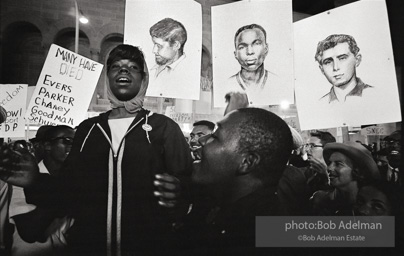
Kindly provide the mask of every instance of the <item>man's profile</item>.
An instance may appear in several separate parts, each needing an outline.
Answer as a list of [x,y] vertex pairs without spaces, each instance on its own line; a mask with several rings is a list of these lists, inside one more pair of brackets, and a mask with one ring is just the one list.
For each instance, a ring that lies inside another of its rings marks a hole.
[[333,34],[318,43],[315,58],[319,65],[320,70],[332,85],[330,92],[320,98],[320,101],[325,101],[329,103],[341,103],[352,100],[356,97],[362,97],[365,90],[374,87],[364,83],[360,78],[356,76],[356,68],[360,65],[362,58],[355,40],[352,36],[343,34]]
[[151,77],[162,79],[168,75],[176,70],[178,65],[186,58],[184,51],[184,46],[187,40],[187,32],[184,26],[179,22],[170,18],[166,18],[161,20],[152,26],[149,31],[151,37],[154,45],[153,48],[153,54],[155,55],[155,59],[156,65],[151,68]]

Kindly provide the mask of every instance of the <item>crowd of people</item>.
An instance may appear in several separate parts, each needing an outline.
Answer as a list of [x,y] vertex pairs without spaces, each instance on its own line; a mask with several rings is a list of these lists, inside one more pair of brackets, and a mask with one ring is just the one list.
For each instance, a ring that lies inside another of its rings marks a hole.
[[[396,216],[397,225],[401,224],[403,181],[400,162],[401,154],[401,132],[396,132],[387,137],[383,150],[372,152],[359,142],[338,143],[330,133],[321,131],[313,132],[307,143],[277,115],[266,110],[247,106],[246,96],[238,93],[226,95],[228,105],[223,119],[215,124],[207,120],[194,123],[189,144],[176,123],[168,117],[143,109],[143,103],[149,76],[143,53],[135,46],[119,45],[111,51],[107,60],[108,94],[112,109],[95,117],[84,121],[75,129],[65,126],[42,126],[30,142],[20,141],[2,145],[0,152],[0,251],[6,255],[225,255],[301,255],[305,253],[313,255],[316,251],[255,247],[255,216]],[[401,230],[396,227],[396,247],[401,237]],[[368,251],[359,251],[359,255],[368,255]]]

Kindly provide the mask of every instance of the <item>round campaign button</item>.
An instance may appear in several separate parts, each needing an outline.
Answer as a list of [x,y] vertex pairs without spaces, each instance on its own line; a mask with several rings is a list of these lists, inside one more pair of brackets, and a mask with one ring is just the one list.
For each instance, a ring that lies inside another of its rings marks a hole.
[[143,124],[142,126],[143,130],[147,131],[151,131],[152,129],[152,127],[148,124]]

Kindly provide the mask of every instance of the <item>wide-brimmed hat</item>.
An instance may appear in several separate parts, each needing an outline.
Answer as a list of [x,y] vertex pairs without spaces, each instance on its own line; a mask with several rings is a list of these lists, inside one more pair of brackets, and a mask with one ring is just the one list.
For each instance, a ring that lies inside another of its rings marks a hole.
[[48,125],[44,125],[39,127],[36,134],[34,138],[30,139],[30,142],[34,143],[37,142],[44,141],[46,132],[51,128],[54,126]]
[[330,158],[331,154],[335,152],[339,152],[349,157],[356,167],[357,166],[359,169],[360,175],[364,177],[367,180],[380,180],[380,174],[377,165],[372,156],[370,151],[363,146],[359,143],[355,142],[350,142],[340,143],[336,142],[334,143],[329,143],[325,145],[323,153],[324,160],[328,163]]
[[401,139],[401,130],[397,130],[393,132],[389,135],[387,136],[382,140],[388,141],[392,140],[396,141],[400,141]]

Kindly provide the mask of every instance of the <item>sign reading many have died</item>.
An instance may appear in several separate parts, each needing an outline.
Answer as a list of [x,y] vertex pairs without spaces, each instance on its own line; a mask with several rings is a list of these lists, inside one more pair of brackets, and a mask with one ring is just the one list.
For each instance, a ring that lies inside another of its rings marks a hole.
[[56,45],[52,44],[47,57],[26,113],[26,118],[31,122],[43,125],[67,125],[73,127],[77,126],[84,119],[94,91],[102,70],[103,65]]

